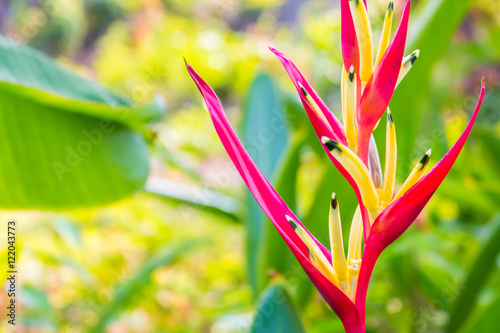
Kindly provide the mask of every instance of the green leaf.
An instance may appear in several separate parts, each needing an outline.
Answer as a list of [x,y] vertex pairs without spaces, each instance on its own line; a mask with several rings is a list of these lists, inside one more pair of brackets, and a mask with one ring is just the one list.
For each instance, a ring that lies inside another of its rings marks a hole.
[[465,333],[479,333],[477,332],[486,333],[496,333],[498,330],[498,315],[500,312],[500,298],[498,298],[493,302],[481,313],[477,316],[464,332]]
[[[440,254],[432,251],[421,250],[417,255],[418,265],[417,262],[414,268],[418,273],[416,275],[421,293],[427,295],[427,299],[432,300],[443,298],[443,291],[454,287],[454,276],[456,276],[456,271],[450,262]],[[412,290],[410,285],[407,290]]]
[[298,132],[305,133],[307,143],[310,147],[316,154],[323,157],[325,153],[319,140],[316,134],[304,109],[303,105],[298,102],[296,95],[285,94],[283,98],[283,105],[286,117],[290,124],[289,124],[293,131],[294,132]]
[[[488,196],[488,194],[481,188],[477,189],[461,181],[457,181],[452,178],[445,181],[440,187],[439,195],[442,197],[449,198],[459,205],[462,210],[466,209],[471,212],[471,215],[478,220],[482,218],[482,221],[489,220],[498,210],[498,202]],[[464,193],[468,193],[465,197]]]
[[287,291],[281,282],[276,282],[266,289],[261,296],[250,332],[253,333],[301,333],[305,332],[297,311]]
[[3,157],[0,167],[0,207],[12,209],[62,209],[100,205],[118,200],[142,188],[149,173],[148,150],[143,136],[129,128],[157,118],[163,113],[164,107],[161,103],[141,109],[134,108],[124,99],[63,69],[47,57],[27,47],[12,43],[0,35],[0,128],[0,151]]
[[61,216],[57,216],[53,219],[52,226],[58,233],[65,242],[70,246],[76,248],[80,247],[82,244],[82,239],[80,229],[73,223]]
[[[297,262],[290,250],[273,224],[269,219],[266,219],[265,231],[261,237],[261,244],[259,250],[259,268],[262,275],[262,279],[266,285],[269,279],[269,274],[267,274],[270,270],[278,272],[285,276],[292,272],[292,268]],[[296,195],[298,171],[300,164],[300,158],[302,149],[305,143],[304,136],[297,133],[279,164],[277,168],[277,179],[275,189],[282,198],[292,210],[296,210]]]
[[150,276],[155,270],[165,265],[170,264],[179,259],[179,257],[201,243],[201,240],[189,240],[186,241],[169,244],[145,262],[140,267],[135,270],[136,274],[131,277],[128,281],[121,286],[117,288],[111,299],[104,308],[100,311],[101,315],[97,324],[91,332],[103,332],[106,327],[118,313],[130,303],[134,295],[140,295],[141,289],[149,283]]
[[[44,328],[52,331],[56,331],[55,314],[57,313],[50,302],[45,291],[31,285],[24,285],[20,287],[18,294],[19,300],[23,307],[23,315],[19,316],[18,314],[16,324],[20,324],[17,321],[19,321],[24,325],[36,329],[40,329]],[[9,320],[13,318],[7,317]],[[15,307],[18,307],[17,303]]]
[[35,330],[45,330],[49,332],[55,332],[57,331],[57,327],[54,320],[46,317],[42,318],[29,315],[25,314],[23,314],[21,318],[19,320],[22,324],[24,326],[28,328],[32,328]]
[[51,59],[34,49],[12,42],[0,34],[0,90],[14,94],[23,99],[31,99],[40,104],[49,105],[55,109],[103,118],[133,126],[140,125],[162,117],[165,110],[165,102],[160,98],[155,98],[151,105],[140,108],[132,107],[130,102],[93,82],[84,79],[62,68]]
[[167,200],[190,205],[199,208],[224,214],[233,219],[238,219],[239,215],[237,210],[238,204],[237,200],[220,192],[214,190],[203,188],[166,179],[157,177],[150,177],[147,182],[145,188],[147,192],[161,197]]
[[500,251],[500,215],[498,215],[488,224],[492,231],[488,233],[489,237],[480,252],[470,270],[464,284],[464,288],[458,297],[452,309],[445,332],[450,333],[457,332],[466,321],[474,309],[479,294],[482,290],[489,276],[495,267],[495,261]]
[[31,310],[42,312],[48,314],[52,312],[53,308],[50,303],[46,294],[43,290],[38,289],[33,286],[27,285],[22,287],[19,293],[20,301],[23,305],[25,307]]
[[0,167],[0,206],[4,208],[27,209],[37,208],[44,209],[59,209],[90,206],[114,201],[142,188],[149,170],[147,146],[139,134],[117,123],[109,123],[105,124],[96,118],[63,112],[43,106],[30,99],[21,99],[0,90],[0,148],[3,158]]
[[[254,78],[247,96],[244,110],[245,114],[242,135],[242,141],[253,160],[267,179],[276,179],[276,169],[287,144],[287,125],[282,106],[280,92],[269,75],[261,73]],[[245,202],[247,209],[247,268],[249,281],[255,298],[262,291],[266,284],[267,279],[264,264],[263,266],[264,245],[263,241],[266,237],[268,220],[250,192],[247,192],[247,198]]]
[[[398,158],[403,161],[411,161],[412,154],[415,148],[416,138],[420,132],[429,133],[429,128],[420,128],[421,120],[435,111],[431,105],[427,106],[431,71],[435,64],[445,53],[452,37],[467,11],[472,0],[457,1],[453,0],[428,0],[417,5],[418,16],[411,18],[409,38],[406,49],[408,53],[420,48],[420,56],[408,74],[396,90],[390,105],[399,133],[405,133],[398,136]],[[384,131],[377,131],[376,138],[378,142],[384,142]],[[409,163],[404,172],[413,167]],[[386,149],[381,145],[380,149],[382,154]]]
[[481,147],[480,156],[481,167],[484,169],[493,166],[493,170],[488,174],[489,178],[492,178],[487,180],[499,180],[500,176],[498,172],[497,166],[500,162],[500,138],[491,130],[484,128],[477,128],[475,132],[474,138],[478,141]]
[[201,176],[196,169],[187,165],[184,162],[180,161],[176,154],[168,150],[166,146],[159,140],[154,140],[153,146],[154,154],[162,159],[168,166],[172,167],[181,171],[192,178],[192,179],[196,181],[201,182],[202,180]]

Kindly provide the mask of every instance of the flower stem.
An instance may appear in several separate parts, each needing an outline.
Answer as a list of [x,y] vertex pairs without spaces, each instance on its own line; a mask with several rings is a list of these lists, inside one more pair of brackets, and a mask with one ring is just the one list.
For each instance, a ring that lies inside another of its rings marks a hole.
[[362,258],[361,270],[359,276],[355,302],[361,321],[364,326],[365,318],[365,311],[366,299],[368,288],[369,283],[373,269],[378,258],[384,247],[380,247],[370,243],[370,238],[366,244]]

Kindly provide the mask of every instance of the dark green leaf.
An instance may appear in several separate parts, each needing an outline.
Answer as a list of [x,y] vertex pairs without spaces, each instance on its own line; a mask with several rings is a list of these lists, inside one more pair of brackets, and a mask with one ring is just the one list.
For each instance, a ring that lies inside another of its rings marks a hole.
[[263,292],[259,300],[256,313],[251,329],[250,333],[301,333],[305,332],[297,311],[287,291],[281,282],[273,284]]
[[497,215],[489,224],[487,228],[491,228],[491,232],[489,232],[489,236],[485,244],[481,250],[470,270],[464,283],[464,288],[457,299],[452,309],[446,329],[447,333],[457,332],[461,326],[465,323],[475,307],[478,296],[486,282],[490,274],[495,267],[495,260],[500,252],[500,216]]
[[464,330],[464,333],[479,333],[477,332],[486,333],[496,333],[498,330],[498,316],[500,312],[500,298],[498,298],[493,302],[481,313],[476,317],[474,319],[467,329]]

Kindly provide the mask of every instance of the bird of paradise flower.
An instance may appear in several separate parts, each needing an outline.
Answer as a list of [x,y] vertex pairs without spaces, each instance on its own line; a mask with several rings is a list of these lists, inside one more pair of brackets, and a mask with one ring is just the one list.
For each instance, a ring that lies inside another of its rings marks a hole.
[[[330,250],[321,244],[300,222],[257,168],[229,124],[219,100],[207,83],[187,64],[187,68],[205,101],[216,130],[226,150],[252,194],[274,225],[308,276],[329,305],[341,320],[347,333],[365,332],[365,305],[369,281],[376,261],[383,250],[395,240],[412,224],[450,170],[470,133],[480,107],[485,91],[483,80],[478,103],[464,132],[444,157],[426,174],[426,168],[430,158],[430,149],[422,158],[395,194],[395,182],[397,150],[395,125],[388,105],[395,89],[420,55],[418,50],[404,56],[411,1],[406,2],[400,24],[392,40],[390,40],[394,7],[391,0],[386,13],[378,51],[374,58],[371,25],[368,17],[366,3],[358,0],[340,0],[341,14],[341,46],[344,65],[341,84],[342,115],[343,123],[339,121],[290,60],[285,55],[274,48],[270,48],[282,63],[296,88],[302,103],[315,131],[330,159],[354,189],[359,204],[352,221],[346,258],[344,250],[338,202],[334,192],[331,198],[329,220]],[[387,112],[385,169],[382,177],[379,157],[372,134],[384,112]]]

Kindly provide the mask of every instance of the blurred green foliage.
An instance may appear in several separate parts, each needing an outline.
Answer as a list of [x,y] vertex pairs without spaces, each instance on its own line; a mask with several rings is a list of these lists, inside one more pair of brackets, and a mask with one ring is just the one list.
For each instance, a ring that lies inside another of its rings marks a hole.
[[[325,0],[295,1],[218,0],[214,1],[146,0],[94,0],[90,1],[26,0],[3,2],[0,27],[4,34],[54,56],[60,64],[88,78],[96,79],[139,105],[146,105],[156,93],[166,96],[171,111],[162,123],[140,127],[151,144],[151,174],[194,186],[217,190],[241,200],[238,220],[142,192],[105,208],[60,213],[4,211],[1,218],[18,220],[19,276],[22,328],[28,332],[86,332],[105,322],[107,332],[196,332],[229,333],[251,328],[257,293],[265,289],[268,280],[285,280],[291,299],[278,312],[292,313],[296,301],[306,332],[342,332],[342,326],[289,255],[275,231],[247,198],[243,185],[220,144],[194,85],[185,71],[183,57],[217,90],[231,121],[244,137],[271,118],[274,105],[287,121],[288,130],[269,154],[277,159],[266,169],[269,155],[253,156],[290,206],[294,206],[307,227],[326,245],[328,201],[332,191],[338,192],[345,232],[354,211],[352,191],[323,155],[300,106],[286,73],[267,47],[272,45],[289,55],[336,114],[340,115],[340,17],[337,3]],[[416,156],[432,147],[434,164],[461,133],[474,106],[482,74],[486,76],[487,94],[473,133],[452,171],[413,227],[383,253],[373,275],[367,306],[367,324],[371,332],[468,332],[497,332],[495,317],[499,309],[500,259],[494,249],[500,198],[500,17],[498,0],[454,1],[413,1],[409,48],[422,48],[421,56],[396,92],[391,108],[397,128],[401,157],[397,180],[402,181]],[[209,242],[182,252],[174,263],[153,265],[171,243],[181,243],[203,238]],[[386,1],[369,1],[373,30],[380,31]],[[245,242],[256,222],[259,228],[248,245],[258,249],[253,260],[259,267],[249,265]],[[376,133],[380,154],[384,154],[384,126],[379,126]],[[124,289],[127,293],[107,321],[104,317]],[[262,297],[261,305],[278,289],[275,281]],[[259,92],[281,91],[273,97],[251,97]],[[487,278],[473,269],[486,266],[492,270]],[[453,328],[456,316],[466,319],[459,330]],[[8,300],[1,292],[0,307]],[[205,196],[194,201],[211,200]]]

